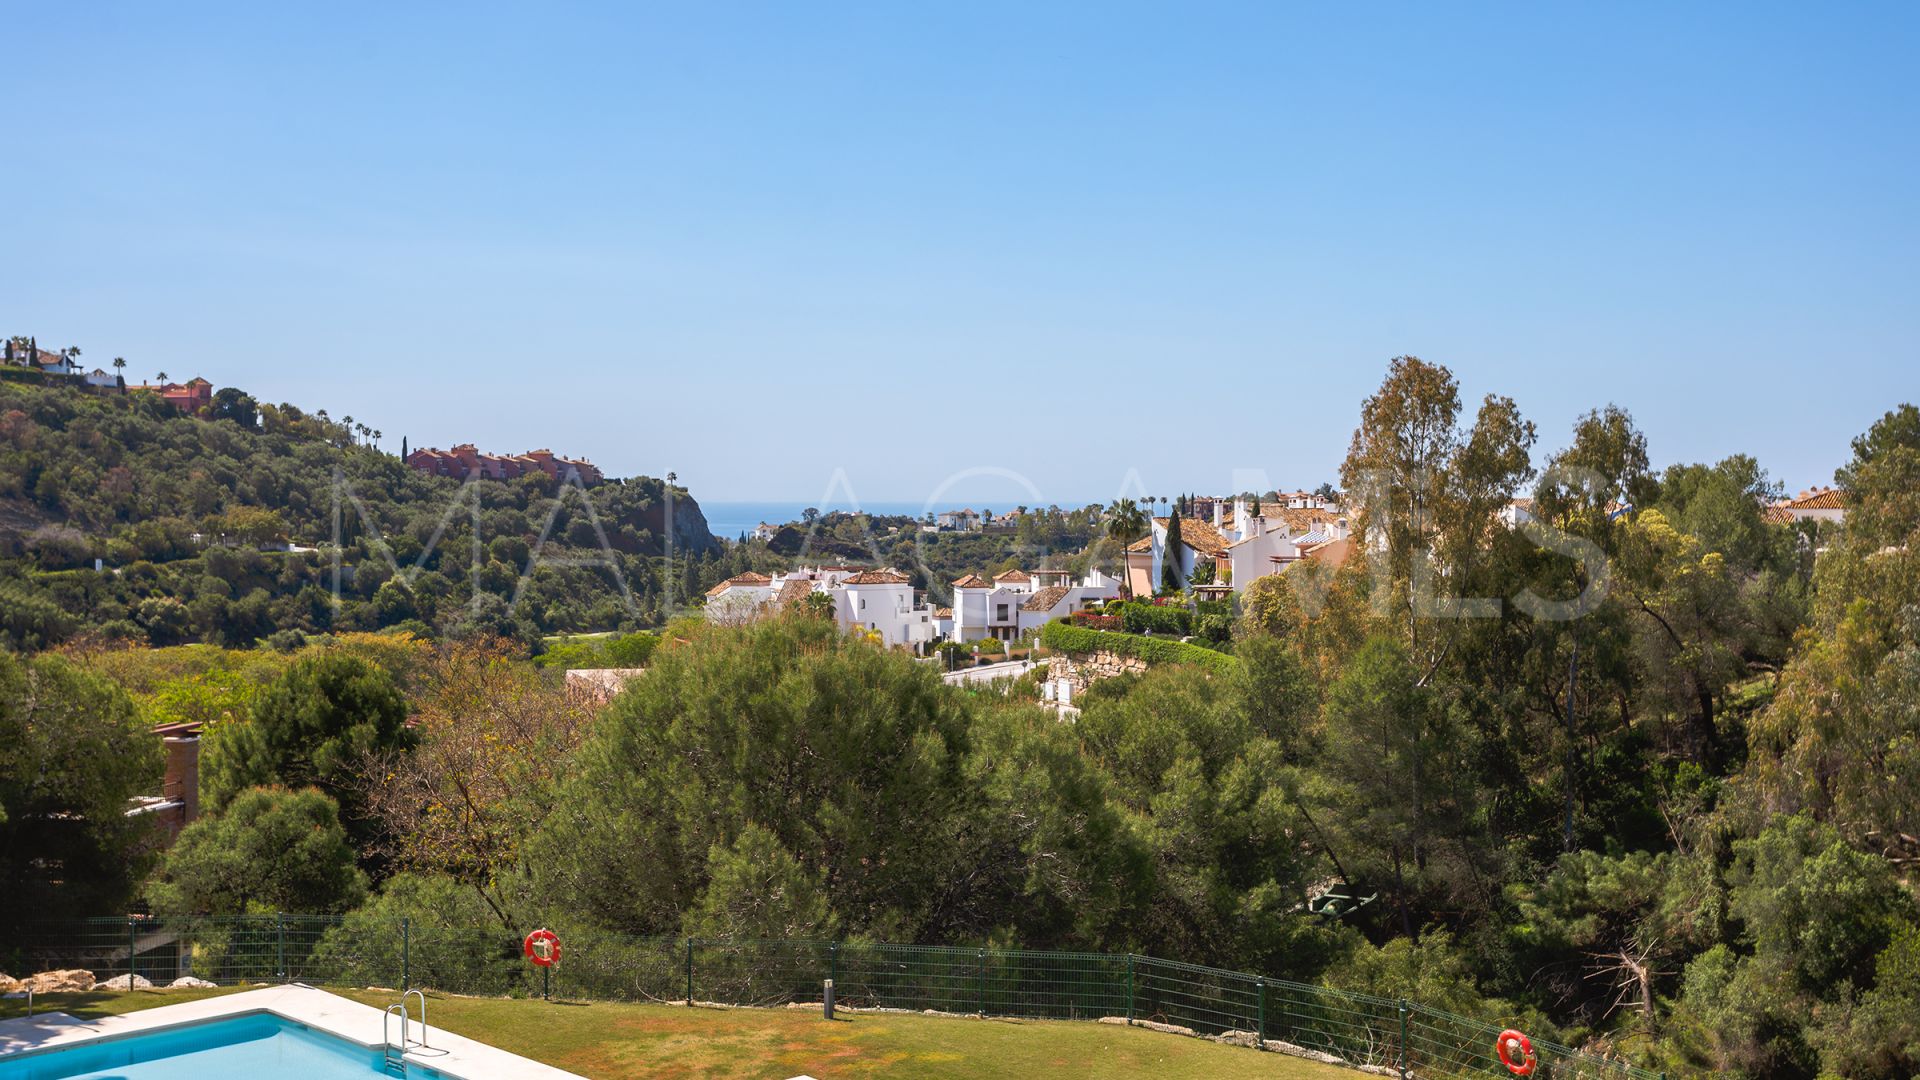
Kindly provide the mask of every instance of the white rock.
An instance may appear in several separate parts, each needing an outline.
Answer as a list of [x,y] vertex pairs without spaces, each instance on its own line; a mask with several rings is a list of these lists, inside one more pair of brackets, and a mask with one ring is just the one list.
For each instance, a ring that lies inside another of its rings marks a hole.
[[136,975],[120,976],[95,984],[91,989],[98,990],[104,990],[152,989],[152,982],[144,977]]
[[214,988],[218,984],[192,976],[182,976],[168,984],[170,988]]

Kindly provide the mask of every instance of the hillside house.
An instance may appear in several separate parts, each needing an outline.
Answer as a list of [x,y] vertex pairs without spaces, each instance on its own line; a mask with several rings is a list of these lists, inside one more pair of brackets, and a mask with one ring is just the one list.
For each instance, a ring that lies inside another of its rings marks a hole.
[[28,339],[23,343],[10,338],[4,344],[5,362],[11,365],[26,367],[48,375],[70,376],[81,374],[82,369],[66,350],[41,350],[34,339]]
[[192,414],[210,406],[214,389],[212,384],[203,378],[196,377],[184,383],[169,382],[158,384],[143,383],[127,387],[129,391],[157,394],[168,404],[183,412]]
[[1829,487],[1815,487],[1801,492],[1797,496],[1774,503],[1772,509],[1777,510],[1793,521],[1824,521],[1838,523],[1844,522],[1846,511],[1845,496],[1840,490]]

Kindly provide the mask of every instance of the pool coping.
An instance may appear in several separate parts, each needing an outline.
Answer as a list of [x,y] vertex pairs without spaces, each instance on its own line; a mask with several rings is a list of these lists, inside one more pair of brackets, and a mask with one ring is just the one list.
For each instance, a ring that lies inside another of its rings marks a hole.
[[[382,1010],[309,986],[289,984],[87,1020],[56,1012],[0,1021],[0,1062],[32,1052],[46,1051],[249,1014],[266,1013],[376,1051],[382,1048],[386,1015]],[[429,1027],[426,1047],[410,1046],[404,1057],[405,1064],[435,1071],[453,1080],[586,1080],[579,1076],[435,1027]]]

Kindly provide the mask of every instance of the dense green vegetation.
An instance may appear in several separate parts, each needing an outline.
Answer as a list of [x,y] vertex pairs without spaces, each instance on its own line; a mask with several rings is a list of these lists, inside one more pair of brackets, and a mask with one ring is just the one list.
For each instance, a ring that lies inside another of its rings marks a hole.
[[[736,628],[683,619],[657,635],[567,639],[554,647],[644,663],[649,670],[602,710],[581,704],[509,637],[344,633],[294,649],[68,649],[69,656],[3,660],[0,678],[46,688],[1,700],[0,861],[29,893],[60,821],[94,851],[60,881],[70,912],[115,910],[143,882],[109,810],[155,769],[139,724],[189,716],[211,721],[209,774],[210,815],[144,880],[146,903],[173,910],[238,911],[276,902],[440,925],[707,937],[807,935],[1143,952],[1424,1001],[1616,1052],[1677,1075],[1901,1077],[1920,1069],[1920,918],[1910,869],[1920,857],[1920,452],[1920,410],[1902,405],[1857,440],[1837,477],[1850,506],[1845,527],[1777,524],[1763,510],[1776,490],[1752,458],[1657,469],[1624,410],[1596,409],[1536,475],[1534,427],[1497,395],[1464,419],[1450,373],[1404,358],[1365,405],[1344,478],[1364,527],[1391,546],[1358,550],[1340,570],[1304,565],[1249,587],[1227,652],[1167,640],[1144,609],[1133,617],[1152,637],[1055,623],[1046,634],[1181,651],[1082,695],[1074,724],[1022,699],[943,686],[936,666],[876,646],[804,610]],[[256,851],[264,881],[241,885],[221,869],[230,852]],[[1509,529],[1497,513],[1516,495],[1532,496],[1538,523]],[[1326,891],[1354,899],[1316,914]]]
[[[674,490],[674,560],[664,560],[666,482],[645,477],[599,484],[587,492],[537,476],[478,482],[467,493],[455,479],[425,476],[363,441],[351,426],[289,405],[268,406],[228,387],[205,416],[184,416],[152,395],[91,394],[72,388],[0,384],[0,645],[36,649],[84,632],[158,646],[198,640],[244,647],[269,637],[284,644],[307,634],[401,626],[428,635],[506,634],[533,643],[542,633],[644,626],[662,621],[671,598],[694,596],[728,573],[697,506],[683,490]],[[336,513],[340,532],[340,604],[333,603]]]

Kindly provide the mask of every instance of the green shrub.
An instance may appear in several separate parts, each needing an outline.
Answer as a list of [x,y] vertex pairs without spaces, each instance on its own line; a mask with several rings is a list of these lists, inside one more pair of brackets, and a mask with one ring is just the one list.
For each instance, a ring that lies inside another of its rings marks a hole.
[[1225,643],[1231,639],[1233,621],[1230,615],[1219,614],[1203,614],[1195,622],[1195,634],[1211,643]]
[[1238,664],[1232,656],[1201,646],[1163,638],[1092,630],[1073,626],[1063,620],[1047,624],[1040,639],[1047,648],[1060,652],[1083,653],[1104,650],[1141,659],[1151,664],[1187,664],[1205,667],[1224,675],[1238,670]]
[[1122,629],[1129,634],[1151,634],[1183,637],[1192,633],[1192,613],[1181,607],[1164,607],[1145,603],[1135,602],[1126,605],[1122,611]]

